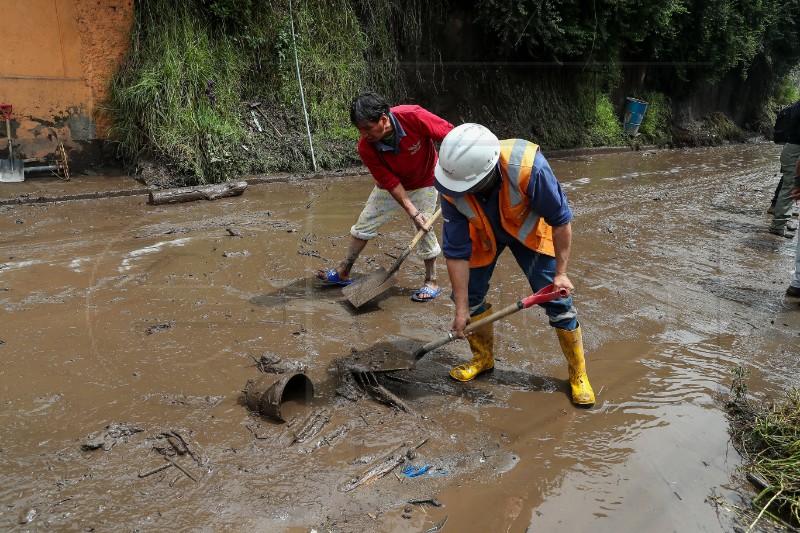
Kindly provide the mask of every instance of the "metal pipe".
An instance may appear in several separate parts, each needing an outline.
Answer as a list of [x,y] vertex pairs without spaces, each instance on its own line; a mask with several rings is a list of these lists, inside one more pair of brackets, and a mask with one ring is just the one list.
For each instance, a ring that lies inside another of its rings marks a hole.
[[57,172],[61,170],[61,165],[48,165],[50,166],[27,167],[23,169],[26,174],[30,172],[40,172],[53,171]]
[[13,147],[11,135],[11,130],[10,121],[7,117],[5,120],[6,125],[6,129],[8,141],[9,156],[9,160],[11,168],[13,168],[13,160],[14,162],[13,153]]
[[299,63],[297,49],[293,19],[292,4],[291,0],[289,1],[290,13],[291,31],[292,33],[295,61],[299,87],[300,94],[309,142],[313,168],[316,173],[317,167],[315,159],[312,139],[310,131],[309,120],[305,102],[301,76],[299,67]]

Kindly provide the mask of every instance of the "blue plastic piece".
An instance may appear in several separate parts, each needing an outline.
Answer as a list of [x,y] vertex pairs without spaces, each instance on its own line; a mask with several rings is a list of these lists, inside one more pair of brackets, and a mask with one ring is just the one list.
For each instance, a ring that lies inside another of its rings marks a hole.
[[432,466],[426,463],[418,467],[412,465],[408,465],[403,468],[402,472],[408,477],[416,477],[426,473]]

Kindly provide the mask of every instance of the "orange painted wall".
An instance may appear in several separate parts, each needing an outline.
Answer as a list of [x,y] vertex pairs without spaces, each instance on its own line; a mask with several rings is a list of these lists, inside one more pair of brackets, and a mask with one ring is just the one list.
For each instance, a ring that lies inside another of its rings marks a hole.
[[[105,96],[107,84],[128,51],[133,15],[133,0],[2,0],[3,30],[0,35],[0,102],[13,104],[12,136],[20,146],[23,157],[41,157],[54,151],[58,140],[75,150],[84,141],[92,141],[103,136],[104,123],[98,123],[93,111]],[[4,125],[0,130],[0,157],[7,157]]]

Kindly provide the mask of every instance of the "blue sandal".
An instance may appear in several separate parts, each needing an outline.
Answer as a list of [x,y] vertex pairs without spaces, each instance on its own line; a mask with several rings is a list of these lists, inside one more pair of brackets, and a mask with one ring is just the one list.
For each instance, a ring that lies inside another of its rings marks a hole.
[[441,291],[441,287],[434,289],[427,284],[425,284],[411,296],[411,300],[417,302],[426,302],[434,299]]
[[346,286],[352,284],[356,280],[342,280],[337,270],[335,269],[325,269],[325,278],[323,278],[318,272],[317,276],[319,280],[326,284],[333,284]]

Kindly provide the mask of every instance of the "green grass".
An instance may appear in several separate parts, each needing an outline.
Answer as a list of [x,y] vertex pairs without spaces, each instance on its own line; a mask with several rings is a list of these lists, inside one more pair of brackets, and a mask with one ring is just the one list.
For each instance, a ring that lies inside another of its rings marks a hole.
[[662,147],[670,143],[671,139],[670,126],[672,116],[670,103],[668,99],[664,94],[657,92],[645,92],[642,96],[642,100],[647,102],[648,106],[639,129],[645,143],[652,144]]
[[598,94],[591,99],[595,102],[594,113],[593,117],[590,117],[589,137],[591,146],[622,146],[626,144],[627,140],[624,136],[623,131],[623,126],[618,117],[610,98],[607,94]]
[[[234,178],[239,175],[285,170],[312,170],[312,162],[295,62],[295,41],[317,164],[322,168],[349,166],[358,160],[355,148],[357,133],[349,121],[349,101],[365,88],[385,88],[393,85],[390,77],[380,77],[380,83],[371,83],[383,63],[380,54],[389,53],[385,40],[377,41],[364,32],[349,0],[294,0],[291,18],[288,4],[254,1],[244,5],[196,0],[175,4],[167,0],[141,0],[137,5],[131,50],[125,63],[110,84],[110,97],[101,110],[113,123],[108,136],[118,145],[120,155],[129,162],[148,157],[166,165],[184,183],[212,183]],[[390,4],[385,0],[369,0],[363,4],[386,10]],[[250,104],[258,101],[264,114],[253,117]],[[213,82],[213,102],[205,92]]]
[[728,405],[728,411],[731,418],[731,433],[732,443],[745,460],[744,468],[753,479],[759,480],[760,492],[753,502],[760,513],[751,527],[765,514],[787,521],[796,527],[800,524],[800,390],[795,388],[788,391],[783,401],[762,405],[753,404],[747,400],[746,370],[734,369],[735,377],[732,387],[733,398]]
[[800,99],[800,70],[796,69],[785,77],[778,86],[775,98],[775,102],[780,106],[785,106]]
[[[214,39],[208,26],[184,4],[173,5],[163,0],[149,2],[154,11],[143,9],[138,11],[134,30],[132,52],[111,85],[107,111],[112,121],[111,137],[117,141],[123,156],[131,161],[145,152],[163,160],[189,181],[201,183],[223,181],[227,176],[226,169],[230,160],[230,147],[244,138],[244,130],[237,111],[246,62],[242,52],[225,39]],[[170,17],[161,16],[167,12],[171,13]]]

